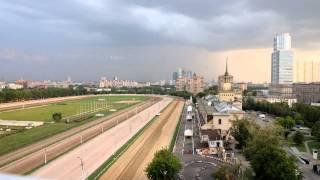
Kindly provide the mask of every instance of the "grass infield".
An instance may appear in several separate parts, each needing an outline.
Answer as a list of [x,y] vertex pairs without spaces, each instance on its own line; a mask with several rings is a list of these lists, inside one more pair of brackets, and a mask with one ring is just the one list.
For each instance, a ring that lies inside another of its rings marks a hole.
[[[77,122],[69,123],[67,124],[63,122],[56,123],[52,123],[48,122],[52,114],[50,114],[53,110],[57,110],[55,106],[61,106],[67,109],[62,108],[62,114],[65,113],[72,115],[72,114],[77,112],[76,106],[81,102],[91,102],[102,98],[106,98],[108,103],[108,109],[96,113],[102,113],[106,116],[112,114],[109,110],[110,108],[120,110],[127,108],[138,103],[126,104],[128,103],[116,103],[122,101],[132,100],[133,98],[137,101],[143,101],[147,99],[147,97],[139,96],[107,96],[101,97],[88,98],[80,100],[60,102],[67,105],[57,105],[60,103],[53,104],[48,106],[21,110],[12,111],[7,113],[6,116],[14,118],[16,120],[17,117],[23,117],[22,114],[25,114],[28,120],[34,120],[40,117],[47,122],[43,126],[30,129],[29,130],[23,129],[18,130],[11,134],[3,136],[0,136],[0,155],[4,154],[22,147],[39,141],[70,129],[84,124],[90,121],[97,119],[98,117],[93,116],[87,119]],[[36,113],[44,112],[40,115]],[[19,120],[27,120],[22,118]],[[1,113],[0,113],[0,115],[5,115]],[[1,119],[3,116],[0,116]]]

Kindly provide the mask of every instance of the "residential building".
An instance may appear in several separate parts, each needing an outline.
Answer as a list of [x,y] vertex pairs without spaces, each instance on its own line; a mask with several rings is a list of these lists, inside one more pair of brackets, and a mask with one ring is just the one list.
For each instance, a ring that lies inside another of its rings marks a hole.
[[294,96],[292,88],[292,84],[271,84],[269,88],[269,94],[275,96],[288,97],[292,97]]
[[270,103],[287,103],[289,107],[293,107],[291,106],[295,103],[297,103],[297,98],[293,96],[276,96],[269,95],[265,96],[253,96],[253,100],[257,102],[261,102],[266,101]]
[[204,89],[204,80],[203,76],[200,76],[194,73],[192,77],[192,78],[187,77],[189,76],[185,76],[179,77],[176,81],[176,91],[185,91],[189,92],[193,94],[196,94],[203,91]]
[[271,68],[271,83],[274,84],[292,84],[293,82],[293,52],[291,49],[291,37],[289,33],[278,34],[274,39],[274,43],[273,46],[274,46],[272,55]]
[[105,77],[103,77],[100,79],[99,86],[101,88],[113,88],[130,87],[143,87],[150,86],[151,84],[150,82],[142,83],[138,83],[137,81],[129,80],[120,80],[116,77],[113,78],[113,80],[109,80]]
[[316,103],[320,103],[320,82],[316,82],[318,83],[294,83],[293,86],[293,93],[296,95],[298,102],[303,103],[309,104]]
[[219,154],[224,150],[226,142],[232,139],[231,133],[231,129],[233,122],[244,117],[245,113],[242,109],[238,107],[232,102],[220,102],[216,96],[208,96],[203,99],[198,99],[201,124],[200,132],[201,142],[203,143],[207,143],[209,148],[209,154]]
[[203,91],[204,89],[204,78],[201,76],[197,75],[194,73],[192,77],[193,78],[188,78],[187,87],[187,91],[192,93],[193,94],[197,94]]
[[0,82],[0,90],[5,88],[6,87],[6,83],[1,81]]
[[14,90],[19,89],[23,89],[24,88],[23,85],[14,83],[9,83],[5,86],[9,89],[16,89]]
[[248,89],[248,87],[247,83],[243,82],[238,82],[240,83],[236,83],[235,86],[235,87],[241,91],[242,92]]

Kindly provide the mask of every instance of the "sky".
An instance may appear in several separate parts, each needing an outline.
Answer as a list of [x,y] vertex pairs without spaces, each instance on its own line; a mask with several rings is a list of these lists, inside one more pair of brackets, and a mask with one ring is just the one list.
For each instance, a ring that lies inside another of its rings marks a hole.
[[75,81],[99,80],[102,75],[108,78],[116,76],[120,79],[127,79],[143,81],[151,81],[171,78],[172,72],[181,67],[204,76],[207,81],[216,79],[218,75],[223,73],[225,68],[225,60],[228,56],[229,71],[237,81],[263,82],[270,81],[270,69],[273,38],[277,33],[287,32],[291,33],[295,59],[320,59],[320,20],[320,0],[224,0],[89,0],[0,0],[0,80],[29,79],[42,80],[46,79],[57,80],[63,80],[70,76]]

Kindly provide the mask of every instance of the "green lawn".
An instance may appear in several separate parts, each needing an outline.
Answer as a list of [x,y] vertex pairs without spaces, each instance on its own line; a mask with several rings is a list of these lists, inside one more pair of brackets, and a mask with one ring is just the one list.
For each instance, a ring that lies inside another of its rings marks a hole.
[[[7,153],[14,150],[38,141],[44,139],[72,128],[83,124],[98,118],[93,116],[92,118],[79,122],[75,122],[67,124],[62,122],[58,123],[47,123],[40,127],[35,128],[28,130],[23,130],[6,136],[0,137],[0,155]],[[108,102],[114,109],[121,110],[131,106],[137,104],[138,102],[134,104],[116,103],[117,101],[128,100],[132,100],[133,97],[136,100],[143,101],[147,99],[147,97],[113,96],[106,97]],[[25,111],[29,112],[24,115],[29,116],[30,120],[35,120],[34,116],[38,117],[38,114],[32,114],[38,112],[46,112],[41,116],[44,120],[46,116],[50,120],[51,116],[48,112],[52,111],[51,107],[56,105],[49,105],[46,110],[42,107],[30,109],[26,110],[16,111],[16,113],[11,112],[6,114],[7,116],[14,117],[19,117],[23,115],[17,116],[16,114],[20,114],[25,113]],[[99,96],[94,98],[90,98],[81,100],[74,101],[70,101],[62,102],[68,105],[60,105],[67,108],[68,110],[62,108],[63,112],[67,112],[67,111],[71,114],[77,110],[72,110],[72,105],[77,104],[80,102],[88,102],[99,99]],[[98,113],[104,113],[105,115],[109,115],[113,113],[108,110],[104,110]],[[41,111],[37,109],[42,109]],[[33,111],[32,113],[28,111]]]
[[77,114],[79,112],[81,104],[86,104],[95,102],[99,102],[98,99],[106,99],[107,105],[111,108],[118,105],[117,101],[130,100],[134,100],[132,99],[139,101],[145,100],[146,97],[138,96],[139,97],[127,96],[103,96],[97,97],[99,96],[95,97],[92,97],[79,100],[73,100],[56,103],[47,105],[47,106],[36,107],[27,109],[19,109],[14,111],[4,112],[0,113],[0,119],[11,120],[19,120],[42,121],[51,121],[52,119],[52,114],[56,112],[61,112],[63,117],[66,117]]
[[[304,144],[303,143],[299,145],[292,141],[294,140],[292,138],[293,134],[289,135],[288,139],[283,142],[285,143],[289,146],[291,146],[295,147],[301,152],[307,152],[307,151]],[[305,136],[305,140],[307,140],[310,138],[306,137]]]

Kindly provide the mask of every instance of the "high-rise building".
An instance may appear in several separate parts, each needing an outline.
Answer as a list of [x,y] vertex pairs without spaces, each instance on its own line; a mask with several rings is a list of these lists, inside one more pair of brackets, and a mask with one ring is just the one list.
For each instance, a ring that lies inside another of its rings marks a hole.
[[185,76],[189,77],[187,78],[192,78],[193,76],[193,72],[191,71],[186,71],[185,74]]
[[273,46],[274,46],[272,55],[271,74],[271,83],[275,85],[280,84],[292,84],[293,82],[293,52],[291,49],[291,37],[289,33],[284,33],[279,35],[278,35],[274,38],[274,42]]
[[172,80],[176,81],[178,78],[178,72],[173,72],[172,76]]
[[178,78],[180,78],[186,75],[186,73],[184,69],[180,68],[178,70]]

